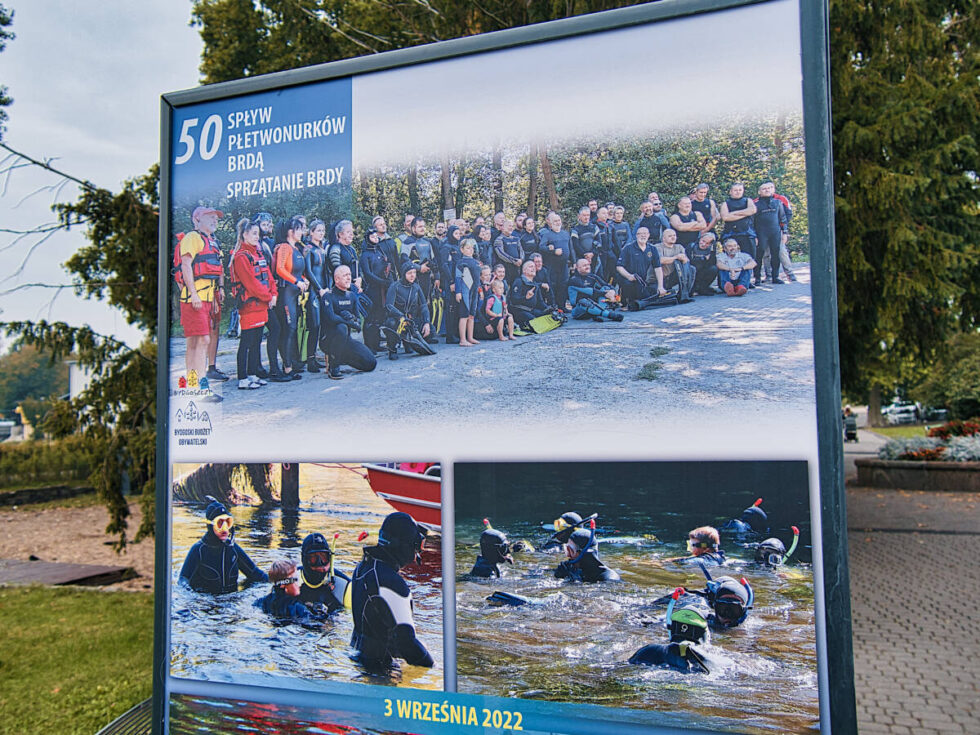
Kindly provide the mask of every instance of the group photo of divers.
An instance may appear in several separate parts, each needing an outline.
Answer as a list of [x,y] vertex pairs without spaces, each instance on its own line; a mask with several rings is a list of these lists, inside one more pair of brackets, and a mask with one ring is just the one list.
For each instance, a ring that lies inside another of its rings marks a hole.
[[396,234],[380,214],[358,228],[350,218],[330,221],[302,214],[251,212],[234,222],[234,242],[218,242],[216,230],[229,231],[224,211],[201,205],[189,212],[193,230],[180,235],[174,248],[173,273],[179,293],[179,322],[186,348],[182,387],[214,387],[232,377],[217,364],[221,337],[238,340],[234,374],[240,391],[251,391],[324,373],[330,380],[375,370],[380,356],[392,362],[406,355],[433,356],[439,344],[469,347],[544,333],[573,320],[621,323],[629,312],[679,306],[707,296],[742,297],[761,284],[780,285],[796,280],[787,246],[793,206],[770,180],[748,188],[741,182],[732,183],[720,204],[711,197],[709,184],[701,183],[672,203],[653,190],[637,206],[593,199],[581,203],[571,224],[551,209],[539,223],[525,212],[431,222],[417,212],[405,215]]
[[815,623],[810,541],[807,466],[805,462],[640,462],[635,463],[457,464],[455,474],[457,677],[459,692],[645,711],[623,715],[627,721],[745,732],[806,732],[819,728]]
[[[442,655],[441,543],[440,534],[384,501],[382,490],[371,486],[365,466],[306,462],[298,465],[175,465],[172,523],[171,674],[183,678],[265,684],[270,676],[305,680],[379,683],[430,689],[443,688]],[[291,470],[298,479],[299,507],[290,507],[274,481],[281,466],[284,479]],[[235,501],[204,494],[211,483],[216,490],[231,485]],[[389,463],[407,476],[430,466],[413,463]],[[256,494],[255,469],[270,480],[264,491]],[[214,476],[227,478],[227,482],[212,482]]]

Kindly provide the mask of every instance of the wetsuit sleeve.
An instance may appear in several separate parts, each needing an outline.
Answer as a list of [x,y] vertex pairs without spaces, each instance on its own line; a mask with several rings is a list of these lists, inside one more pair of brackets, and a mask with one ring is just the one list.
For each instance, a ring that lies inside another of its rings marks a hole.
[[179,574],[178,581],[183,583],[189,587],[192,579],[195,574],[200,561],[200,555],[198,545],[194,544],[190,549],[186,557]]
[[406,316],[394,306],[397,291],[398,283],[397,281],[389,285],[385,298],[386,310],[389,315],[390,316],[398,318]]
[[335,243],[330,246],[327,253],[327,260],[330,274],[333,274],[337,267],[343,265],[342,259],[341,246]]
[[420,326],[423,324],[430,324],[430,315],[425,297],[420,287],[417,283],[413,284],[414,288],[418,293],[421,317],[421,322]]
[[233,268],[234,274],[237,279],[244,287],[248,297],[257,299],[262,302],[267,303],[272,299],[273,294],[268,287],[263,284],[255,277],[253,268],[247,257],[243,251],[239,251],[233,262]]
[[783,235],[788,234],[789,215],[786,206],[781,201],[777,200],[778,208],[778,222],[780,230]]
[[323,287],[321,281],[323,261],[321,260],[318,268],[312,249],[305,259],[305,268],[304,273],[306,278],[318,294]]
[[292,247],[287,244],[281,244],[277,247],[276,254],[276,276],[294,285],[297,281],[291,271],[293,254]]
[[247,579],[252,582],[268,582],[269,580],[267,573],[260,569],[241,547],[236,544],[236,550],[239,557],[239,571],[244,574]]
[[362,256],[361,265],[362,272],[367,285],[378,288],[383,288],[387,285],[387,281],[373,270],[371,261],[366,254]]

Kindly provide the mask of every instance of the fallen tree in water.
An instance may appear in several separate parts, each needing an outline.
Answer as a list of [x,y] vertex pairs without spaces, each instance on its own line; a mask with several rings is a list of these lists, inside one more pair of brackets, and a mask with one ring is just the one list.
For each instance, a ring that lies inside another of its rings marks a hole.
[[272,465],[267,463],[209,463],[201,466],[172,484],[173,500],[179,502],[206,503],[208,495],[227,505],[280,504],[279,490],[273,484]]

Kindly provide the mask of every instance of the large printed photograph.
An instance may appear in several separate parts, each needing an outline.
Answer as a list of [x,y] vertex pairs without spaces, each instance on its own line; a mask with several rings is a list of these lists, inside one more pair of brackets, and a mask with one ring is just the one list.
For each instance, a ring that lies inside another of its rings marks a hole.
[[[175,678],[243,684],[288,686],[356,683],[438,690],[443,687],[441,531],[439,504],[441,481],[439,464],[400,462],[358,465],[326,463],[173,464],[171,528],[170,674]],[[408,502],[398,500],[412,492]]]
[[[171,450],[182,459],[227,458],[274,444],[277,457],[308,456],[305,437],[328,420],[337,456],[364,456],[365,446],[396,446],[414,456],[427,454],[434,431],[447,439],[442,449],[470,457],[486,454],[486,443],[472,440],[470,428],[485,416],[501,419],[493,450],[528,459],[542,431],[566,431],[574,440],[554,448],[562,456],[575,454],[586,432],[594,452],[629,457],[636,437],[681,444],[702,427],[798,428],[802,445],[815,435],[809,248],[796,5],[778,1],[754,7],[559,41],[464,58],[290,89],[277,98],[265,93],[180,110],[173,127],[175,164],[172,186]],[[745,43],[737,31],[784,39],[772,49]],[[527,69],[548,68],[547,79],[527,87]],[[218,149],[219,172],[193,156]],[[693,63],[695,47],[712,48],[711,63]],[[188,421],[190,403],[208,422]],[[378,115],[378,98],[399,115]],[[599,435],[586,429],[598,420],[607,427]],[[186,155],[199,130],[198,154]],[[661,49],[652,65],[647,49]]]
[[[604,720],[738,733],[813,732],[819,729],[815,612],[807,463],[802,461],[723,462],[518,463],[457,464],[454,471],[458,692],[575,705],[602,705]],[[566,716],[591,717],[594,713],[564,709]]]

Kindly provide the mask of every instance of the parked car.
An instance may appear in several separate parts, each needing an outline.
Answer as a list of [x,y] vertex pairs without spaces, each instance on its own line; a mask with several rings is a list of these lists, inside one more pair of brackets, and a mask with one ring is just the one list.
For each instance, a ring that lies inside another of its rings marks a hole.
[[894,407],[888,412],[887,417],[888,423],[893,425],[912,424],[918,422],[919,412],[917,406],[914,404],[901,405],[903,406]]

